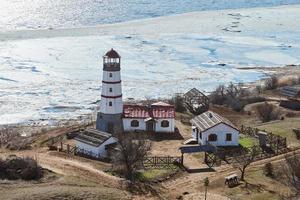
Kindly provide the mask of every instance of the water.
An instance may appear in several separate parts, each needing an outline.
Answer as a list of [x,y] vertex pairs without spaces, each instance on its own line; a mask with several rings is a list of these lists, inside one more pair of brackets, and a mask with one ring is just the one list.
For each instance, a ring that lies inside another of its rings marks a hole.
[[300,0],[1,0],[0,5],[0,30],[15,29],[38,29],[51,28],[66,28],[73,27],[92,26],[100,24],[122,22],[132,20],[183,13],[194,11],[245,8],[294,4],[299,4]]
[[[178,25],[176,20],[166,25],[164,19],[152,22],[142,22],[136,31],[134,27],[128,27],[119,32],[117,28],[109,30],[102,27],[94,30],[99,31],[99,35],[85,35],[81,33],[85,28],[78,30],[63,30],[62,32],[72,31],[73,37],[44,37],[40,29],[52,27],[61,28],[90,26],[106,23],[110,23],[201,10],[279,5],[300,3],[300,0],[271,1],[263,0],[233,0],[205,1],[161,0],[141,1],[125,0],[121,1],[113,0],[108,1],[76,0],[65,1],[25,0],[14,1],[2,0],[0,6],[0,29],[4,32],[10,29],[35,29],[26,32],[37,35],[36,39],[0,40],[0,124],[23,123],[32,122],[51,123],[58,120],[75,118],[87,114],[94,113],[100,98],[101,87],[102,61],[101,56],[113,46],[122,55],[122,74],[123,94],[124,98],[144,99],[149,97],[158,98],[168,97],[177,92],[184,92],[193,87],[205,92],[210,91],[220,84],[232,82],[248,82],[255,81],[264,76],[263,72],[255,70],[241,70],[242,67],[277,66],[300,63],[300,13],[295,5],[291,11],[280,8],[257,10],[253,11],[234,10],[227,14],[211,17],[205,14],[203,19],[198,22],[199,26],[189,26],[189,22]],[[149,27],[154,27],[153,22],[160,28],[153,34],[148,32]],[[108,35],[100,34],[103,30]],[[12,31],[21,34],[25,32]]]

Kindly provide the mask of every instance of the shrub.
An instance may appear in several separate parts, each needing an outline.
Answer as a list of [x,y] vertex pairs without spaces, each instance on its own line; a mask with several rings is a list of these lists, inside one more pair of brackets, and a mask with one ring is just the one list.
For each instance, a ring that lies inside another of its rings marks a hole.
[[20,158],[15,156],[11,156],[4,160],[0,160],[0,170],[1,168],[0,174],[0,178],[2,179],[17,180],[15,179],[32,180],[39,179],[43,176],[43,172],[42,169],[34,159],[30,158]]
[[236,111],[240,111],[243,110],[244,106],[246,105],[247,101],[244,100],[249,97],[250,97],[251,94],[247,89],[243,88],[241,84],[237,85],[231,83],[226,87],[223,85],[218,86],[215,91],[212,92],[210,96],[210,102],[214,104],[221,105],[226,105]]
[[185,112],[186,110],[185,106],[184,105],[184,98],[182,96],[178,95],[177,94],[174,98],[175,111],[178,112]]
[[272,104],[266,102],[263,104],[261,104],[256,107],[257,112],[258,116],[261,120],[263,122],[268,122],[274,120],[279,119],[280,115],[280,113],[278,109]]
[[269,177],[273,177],[274,175],[274,171],[272,163],[266,163],[264,166],[264,171],[265,175]]
[[272,75],[272,76],[267,79],[266,78],[265,85],[265,89],[268,90],[272,90],[277,88],[278,86],[278,77],[274,75]]

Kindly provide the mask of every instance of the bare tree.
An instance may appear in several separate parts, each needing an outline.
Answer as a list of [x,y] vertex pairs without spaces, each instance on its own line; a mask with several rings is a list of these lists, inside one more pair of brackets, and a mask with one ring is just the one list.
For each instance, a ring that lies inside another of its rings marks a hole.
[[258,116],[261,120],[263,122],[267,122],[273,120],[279,119],[280,115],[280,113],[278,109],[272,104],[266,102],[263,104],[261,104],[256,107],[256,109]]
[[298,194],[300,194],[300,155],[298,155],[295,153],[291,156],[287,156],[286,155],[284,164],[282,166],[282,171],[287,181],[287,184],[293,188],[296,192]]
[[151,143],[150,141],[143,138],[134,136],[134,133],[125,133],[127,134],[122,133],[117,136],[118,140],[118,144],[117,149],[118,147],[119,151],[117,151],[116,155],[113,159],[113,168],[118,170],[129,180],[133,180],[135,175],[136,171],[140,168],[143,161],[148,154],[148,153],[151,148]]
[[225,87],[224,85],[220,85],[215,89],[216,90],[212,92],[210,96],[210,101],[214,104],[223,105],[225,101]]
[[226,87],[223,85],[218,86],[214,92],[210,95],[210,99],[211,103],[221,105],[226,105],[232,108],[232,109],[236,111],[240,111],[244,108],[245,104],[245,97],[248,98],[251,96],[249,90],[245,89],[242,84],[235,84],[231,83]]
[[18,133],[14,133],[8,126],[3,126],[5,127],[0,128],[0,148],[4,147],[4,144],[5,146],[15,138],[18,136]]
[[174,98],[174,102],[173,102],[175,106],[175,111],[178,112],[182,112],[186,111],[186,109],[184,105],[184,98],[182,96],[178,95],[177,94]]
[[265,89],[267,90],[271,90],[275,89],[279,86],[278,81],[278,77],[274,75],[271,76],[267,79],[265,81]]
[[241,155],[237,156],[235,156],[235,159],[233,163],[233,166],[238,169],[241,173],[241,180],[244,181],[244,180],[246,169],[254,160],[257,155],[259,151],[258,148],[260,148],[255,146],[251,148],[251,150],[246,151],[246,150],[241,153]]
[[207,199],[207,189],[209,185],[209,180],[207,176],[204,180],[205,192],[205,200]]

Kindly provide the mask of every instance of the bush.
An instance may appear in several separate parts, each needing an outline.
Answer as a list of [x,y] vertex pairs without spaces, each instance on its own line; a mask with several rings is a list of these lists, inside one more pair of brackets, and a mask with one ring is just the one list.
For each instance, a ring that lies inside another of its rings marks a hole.
[[175,111],[178,112],[185,112],[186,110],[185,106],[184,105],[184,98],[182,96],[176,95],[174,98]]
[[266,163],[264,166],[264,171],[265,175],[269,177],[273,177],[274,175],[274,171],[272,163]]
[[278,77],[277,77],[274,75],[272,76],[267,79],[266,78],[265,85],[265,89],[268,90],[272,90],[278,88]]
[[236,111],[241,111],[247,103],[248,102],[244,100],[252,95],[251,94],[247,89],[246,89],[241,86],[243,85],[236,85],[232,83],[231,83],[226,87],[223,85],[218,86],[215,91],[212,92],[209,99],[212,104],[222,105],[226,105]]
[[43,172],[41,167],[37,164],[36,160],[35,160],[31,158],[20,158],[15,156],[11,156],[4,160],[0,160],[0,178],[3,179],[15,180],[17,179],[30,180],[34,180],[39,179],[43,176]]
[[280,115],[280,113],[278,109],[272,104],[266,102],[263,104],[261,104],[256,107],[257,112],[258,116],[261,120],[263,122],[268,122],[270,121],[279,119]]

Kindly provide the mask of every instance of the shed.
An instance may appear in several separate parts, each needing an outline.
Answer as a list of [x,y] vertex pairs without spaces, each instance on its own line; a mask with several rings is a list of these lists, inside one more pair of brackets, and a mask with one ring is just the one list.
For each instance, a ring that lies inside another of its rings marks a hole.
[[79,152],[90,155],[90,156],[99,158],[103,158],[108,156],[108,151],[107,153],[108,146],[117,143],[117,139],[113,137],[112,136],[111,134],[94,129],[87,129],[80,131],[80,133],[74,138],[76,141],[76,146]]
[[289,98],[300,98],[300,85],[295,85],[293,86],[286,86],[281,88],[280,91],[283,96],[287,96]]
[[197,115],[202,113],[208,110],[209,108],[209,101],[208,97],[197,89],[195,88],[193,88],[187,92],[183,95],[185,104],[186,106],[192,113]]

